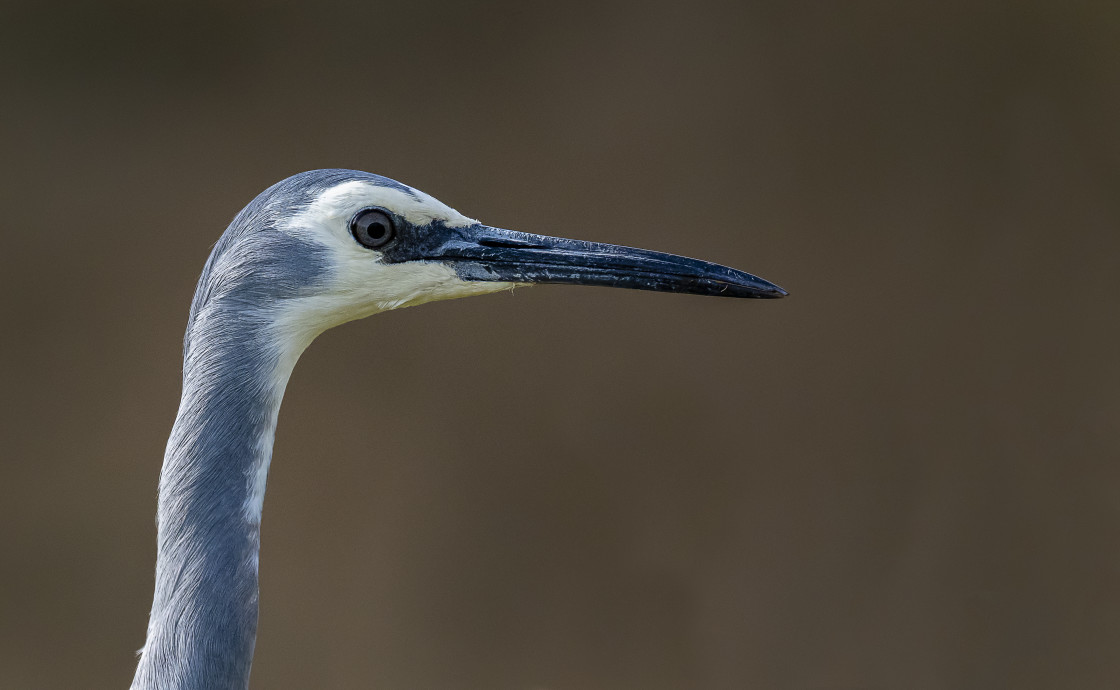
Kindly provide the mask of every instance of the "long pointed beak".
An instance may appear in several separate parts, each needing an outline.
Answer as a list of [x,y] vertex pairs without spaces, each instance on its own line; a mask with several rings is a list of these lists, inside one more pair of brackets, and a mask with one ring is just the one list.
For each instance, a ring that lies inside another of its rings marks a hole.
[[789,294],[777,285],[751,274],[722,265],[676,255],[609,244],[537,235],[495,228],[478,224],[434,233],[416,258],[441,261],[454,268],[463,280],[591,285],[717,296],[749,298],[780,298]]

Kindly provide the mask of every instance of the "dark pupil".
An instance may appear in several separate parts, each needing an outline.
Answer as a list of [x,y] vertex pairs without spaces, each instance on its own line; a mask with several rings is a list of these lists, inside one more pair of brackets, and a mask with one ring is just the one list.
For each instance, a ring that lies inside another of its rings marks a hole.
[[384,223],[376,221],[368,225],[367,232],[371,239],[378,240],[383,238],[387,232],[387,228]]

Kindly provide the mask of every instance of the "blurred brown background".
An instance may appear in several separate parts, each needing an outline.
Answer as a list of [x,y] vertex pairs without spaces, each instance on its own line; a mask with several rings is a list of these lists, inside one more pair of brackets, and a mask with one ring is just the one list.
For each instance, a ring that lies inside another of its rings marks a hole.
[[266,185],[306,168],[353,167],[390,175],[494,225],[682,252],[739,266],[782,284],[793,296],[779,302],[745,302],[583,288],[541,288],[390,313],[327,333],[307,351],[287,390],[266,503],[255,688],[1100,688],[1120,685],[1120,388],[1116,304],[1120,291],[1120,7],[1115,2],[759,2],[635,4],[269,3],[10,3],[0,8],[3,381],[0,493],[0,688],[127,688],[143,638],[153,582],[155,482],[179,395],[180,341],[195,280],[211,246],[234,214]]

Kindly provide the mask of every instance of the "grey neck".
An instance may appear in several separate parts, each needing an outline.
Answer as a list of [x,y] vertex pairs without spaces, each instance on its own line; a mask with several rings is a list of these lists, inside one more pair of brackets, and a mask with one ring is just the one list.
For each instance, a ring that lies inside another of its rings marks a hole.
[[293,362],[280,354],[263,319],[252,314],[210,313],[193,320],[188,330],[181,404],[165,454],[159,489],[158,550],[154,601],[150,616],[147,639],[132,686],[132,690],[230,690],[247,688],[255,641],[258,610],[258,568],[260,512],[278,410]]

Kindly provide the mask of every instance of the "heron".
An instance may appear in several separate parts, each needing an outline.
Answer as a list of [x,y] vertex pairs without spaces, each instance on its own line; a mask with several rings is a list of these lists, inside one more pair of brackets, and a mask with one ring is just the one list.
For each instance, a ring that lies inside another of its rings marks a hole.
[[354,170],[328,169],[300,173],[270,186],[238,213],[212,249],[194,293],[184,338],[181,400],[164,455],[158,492],[155,588],[145,641],[131,687],[135,690],[232,690],[248,688],[258,620],[258,580],[261,516],[278,414],[287,383],[299,356],[318,335],[332,327],[384,311],[440,300],[485,294],[540,283],[591,285],[738,298],[777,298],[788,294],[774,283],[732,268],[682,256],[601,243],[532,234],[483,225],[415,188],[378,175]]

